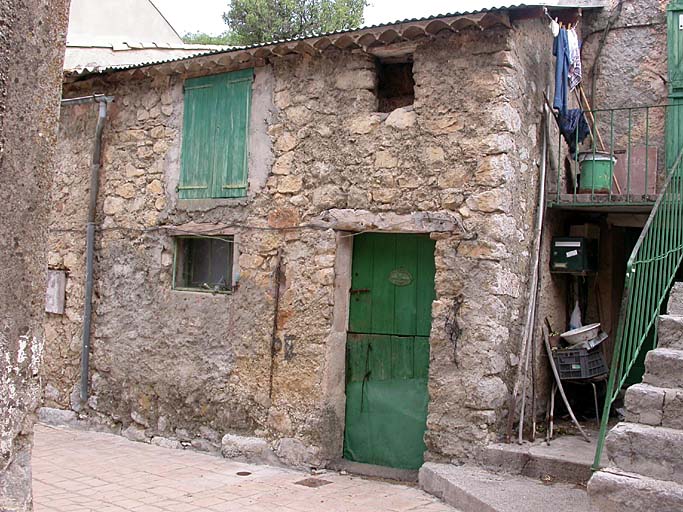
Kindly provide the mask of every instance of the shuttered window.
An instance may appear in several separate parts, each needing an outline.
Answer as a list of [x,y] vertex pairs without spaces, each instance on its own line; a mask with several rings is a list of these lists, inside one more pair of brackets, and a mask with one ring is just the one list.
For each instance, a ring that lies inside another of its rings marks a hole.
[[244,197],[247,193],[248,159],[248,133],[253,69],[247,69],[235,72],[190,79],[185,82],[183,136],[180,181],[178,187],[180,199],[224,198]]

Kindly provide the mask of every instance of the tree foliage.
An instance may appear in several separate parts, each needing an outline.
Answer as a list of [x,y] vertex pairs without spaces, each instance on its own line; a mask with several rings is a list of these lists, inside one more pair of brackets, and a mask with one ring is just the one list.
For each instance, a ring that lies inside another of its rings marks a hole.
[[223,18],[229,29],[231,40],[234,44],[246,45],[286,39],[307,34],[329,32],[357,28],[363,23],[363,9],[367,4],[366,0],[231,0],[228,12],[224,13]]
[[212,35],[198,31],[193,33],[186,33],[182,38],[183,42],[187,44],[225,45],[229,45],[236,44],[232,41],[231,34],[227,31],[218,35]]

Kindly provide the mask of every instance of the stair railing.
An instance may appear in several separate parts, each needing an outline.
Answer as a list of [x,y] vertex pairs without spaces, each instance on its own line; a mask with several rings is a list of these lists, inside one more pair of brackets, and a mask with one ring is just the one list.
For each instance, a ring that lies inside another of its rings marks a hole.
[[683,156],[683,147],[667,175],[666,181],[627,263],[625,283],[613,354],[593,469],[599,469],[606,436],[611,407],[622,389],[650,331],[657,322],[662,304],[673,281],[679,266],[683,260],[683,167],[681,163]]

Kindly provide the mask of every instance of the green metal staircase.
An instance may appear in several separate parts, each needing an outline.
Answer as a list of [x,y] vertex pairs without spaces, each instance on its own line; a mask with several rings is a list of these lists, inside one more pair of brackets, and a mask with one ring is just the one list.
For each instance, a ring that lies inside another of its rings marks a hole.
[[627,264],[626,277],[614,348],[593,469],[599,469],[607,431],[611,407],[626,383],[630,372],[637,360],[641,350],[654,348],[645,346],[650,332],[655,330],[654,341],[656,337],[657,322],[662,305],[667,296],[683,258],[683,25],[683,0],[672,0],[667,7],[668,55],[670,97],[666,112],[666,151],[667,171],[666,180]]

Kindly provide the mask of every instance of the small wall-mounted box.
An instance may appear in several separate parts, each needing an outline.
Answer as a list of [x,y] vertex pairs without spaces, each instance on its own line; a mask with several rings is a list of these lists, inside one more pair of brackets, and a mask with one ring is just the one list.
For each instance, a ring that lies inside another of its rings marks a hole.
[[59,270],[48,270],[47,281],[47,286],[45,304],[45,308],[46,312],[56,314],[64,314],[65,302],[66,272]]
[[593,273],[597,271],[598,265],[598,241],[594,239],[590,239],[581,237],[557,237],[552,239],[552,245],[550,261],[551,272],[559,273],[582,274]]

